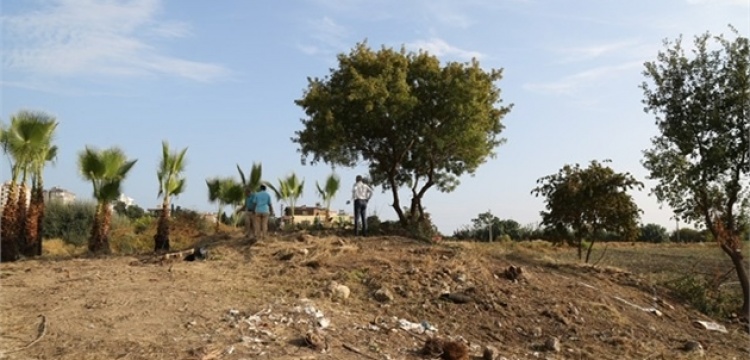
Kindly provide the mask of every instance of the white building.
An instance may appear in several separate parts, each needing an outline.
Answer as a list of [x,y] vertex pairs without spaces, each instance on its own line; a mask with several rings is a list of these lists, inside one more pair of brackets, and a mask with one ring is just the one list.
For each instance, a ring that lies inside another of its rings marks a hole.
[[124,194],[121,193],[117,200],[118,202],[122,202],[125,206],[125,207],[129,207],[130,206],[135,205],[135,201],[133,198],[129,197]]
[[76,198],[75,194],[59,187],[53,187],[50,189],[44,191],[44,197],[47,202],[54,202],[52,201],[60,202],[63,204],[69,204],[74,202]]

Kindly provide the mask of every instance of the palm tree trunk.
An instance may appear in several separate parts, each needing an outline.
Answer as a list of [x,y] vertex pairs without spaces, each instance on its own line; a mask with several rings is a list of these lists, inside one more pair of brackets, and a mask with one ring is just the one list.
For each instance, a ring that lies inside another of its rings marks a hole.
[[157,227],[157,232],[154,238],[155,242],[154,252],[165,251],[170,251],[169,236],[170,230],[169,226],[170,214],[169,199],[165,197],[165,200],[163,201],[162,208]]
[[42,205],[39,204],[43,202],[43,195],[38,187],[36,182],[34,182],[31,192],[31,198],[30,200],[25,223],[25,233],[23,245],[20,248],[21,252],[24,256],[31,257],[36,256],[38,244],[36,243],[40,240],[39,231],[39,226],[40,212]]
[[108,235],[111,219],[111,212],[107,203],[103,204],[98,204],[96,216],[95,216],[88,248],[90,253],[99,254],[110,254],[111,250],[109,246]]
[[43,225],[46,207],[43,188],[43,184],[40,180],[37,191],[38,193],[38,213],[36,221],[37,223],[37,236],[35,244],[36,245],[35,254],[37,256],[41,256],[43,252],[43,245],[44,225]]
[[27,198],[27,186],[24,179],[19,186],[19,192],[18,197],[15,228],[16,234],[16,241],[18,250],[23,251],[26,244],[26,227],[28,208],[28,201],[31,200]]
[[17,209],[18,188],[16,183],[12,181],[9,186],[8,197],[4,206],[0,220],[0,261],[5,262],[18,260],[19,254],[18,250],[17,235],[18,231],[16,222],[18,218]]

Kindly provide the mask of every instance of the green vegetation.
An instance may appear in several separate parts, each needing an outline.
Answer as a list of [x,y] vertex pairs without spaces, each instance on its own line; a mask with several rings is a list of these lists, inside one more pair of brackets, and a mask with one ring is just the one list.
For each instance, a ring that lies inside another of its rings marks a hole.
[[545,197],[546,211],[541,212],[543,225],[570,228],[573,232],[578,245],[578,257],[582,257],[583,240],[588,240],[589,244],[585,260],[589,261],[591,253],[597,234],[601,231],[616,232],[629,239],[635,239],[638,234],[639,209],[627,191],[636,188],[642,188],[643,184],[628,173],[618,173],[596,161],[592,161],[588,168],[582,169],[578,163],[574,166],[566,165],[557,173],[540,178],[537,182],[539,186],[532,190],[533,195]]
[[750,315],[750,281],[744,264],[741,238],[750,220],[750,193],[748,189],[750,170],[750,118],[747,105],[750,98],[750,47],[748,39],[732,29],[735,38],[731,39],[706,33],[694,39],[695,50],[686,54],[681,38],[665,42],[666,49],[659,53],[656,60],[645,64],[644,74],[649,81],[643,83],[645,110],[654,114],[660,134],[652,139],[653,147],[644,151],[643,164],[658,183],[651,191],[659,201],[668,204],[682,220],[704,225],[733,263],[743,292],[742,314],[746,317]]
[[[338,66],[327,77],[310,79],[304,96],[295,102],[306,111],[307,119],[302,119],[303,129],[296,132],[293,140],[299,147],[303,163],[311,156],[313,164],[321,161],[336,166],[354,167],[362,159],[368,164],[372,184],[392,191],[393,207],[403,225],[415,221],[424,221],[425,215],[422,198],[432,186],[443,192],[450,192],[458,186],[460,176],[466,173],[471,174],[494,153],[494,149],[504,141],[499,135],[503,129],[501,119],[510,111],[510,107],[495,107],[501,102],[500,90],[494,83],[502,78],[502,70],[484,71],[476,60],[466,63],[448,62],[442,67],[438,58],[425,52],[413,53],[385,48],[373,52],[365,43],[360,43],[348,54],[338,55]],[[397,189],[405,186],[411,189],[412,196],[411,203],[406,213],[402,208]]]
[[169,251],[170,247],[169,240],[170,202],[170,198],[179,195],[185,190],[186,180],[182,175],[185,168],[185,161],[186,148],[178,152],[171,152],[168,144],[165,140],[162,144],[162,157],[157,172],[157,178],[159,182],[159,189],[158,196],[163,198],[161,213],[159,214],[158,229],[154,239],[154,251]]
[[[57,147],[51,143],[58,124],[54,117],[45,113],[22,110],[12,115],[10,127],[0,127],[0,144],[11,163],[11,176],[9,194],[0,219],[0,261],[16,261],[20,255],[33,256],[41,255],[42,243],[44,203],[43,192],[43,171],[47,162],[54,160],[57,153]],[[32,198],[27,199],[28,181],[30,177],[31,183],[30,193]]]
[[81,175],[93,184],[93,196],[97,203],[87,250],[93,253],[107,254],[112,252],[109,244],[109,233],[112,216],[112,210],[110,206],[121,194],[121,185],[127,175],[138,160],[129,160],[121,149],[115,147],[102,150],[86,147],[85,151],[79,152],[78,165]]

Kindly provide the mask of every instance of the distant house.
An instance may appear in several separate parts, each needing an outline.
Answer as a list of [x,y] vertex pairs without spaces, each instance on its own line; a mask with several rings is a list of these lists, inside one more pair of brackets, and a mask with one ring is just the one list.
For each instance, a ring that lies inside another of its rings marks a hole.
[[[319,204],[314,205],[316,206],[306,206],[306,205],[294,207],[294,218],[293,220],[295,224],[305,223],[312,224],[320,223],[321,224],[333,224],[340,223],[344,224],[353,222],[353,216],[346,213],[342,210],[337,211],[331,210],[326,219],[326,209]],[[285,222],[291,220],[291,208],[288,207],[284,209],[284,214],[283,218]]]
[[58,202],[64,204],[70,204],[74,202],[76,198],[75,194],[62,188],[58,187],[53,187],[44,191],[44,197],[47,202]]

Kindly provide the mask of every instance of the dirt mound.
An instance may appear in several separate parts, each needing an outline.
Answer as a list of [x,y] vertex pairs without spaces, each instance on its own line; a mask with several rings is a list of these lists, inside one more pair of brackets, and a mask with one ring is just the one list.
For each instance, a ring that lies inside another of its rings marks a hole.
[[[704,329],[715,322],[668,298],[656,299],[639,277],[624,270],[563,264],[534,255],[534,250],[512,252],[495,244],[447,243],[432,245],[395,237],[357,239],[297,234],[254,244],[238,238],[214,238],[201,242],[208,250],[208,261],[155,261],[151,258],[119,257],[54,261],[39,260],[0,264],[1,300],[0,358],[15,359],[344,359],[405,359],[434,358],[453,359],[454,353],[462,359],[635,359],[748,358],[748,335],[737,326],[724,324],[717,330]],[[450,344],[461,351],[431,345]]]

